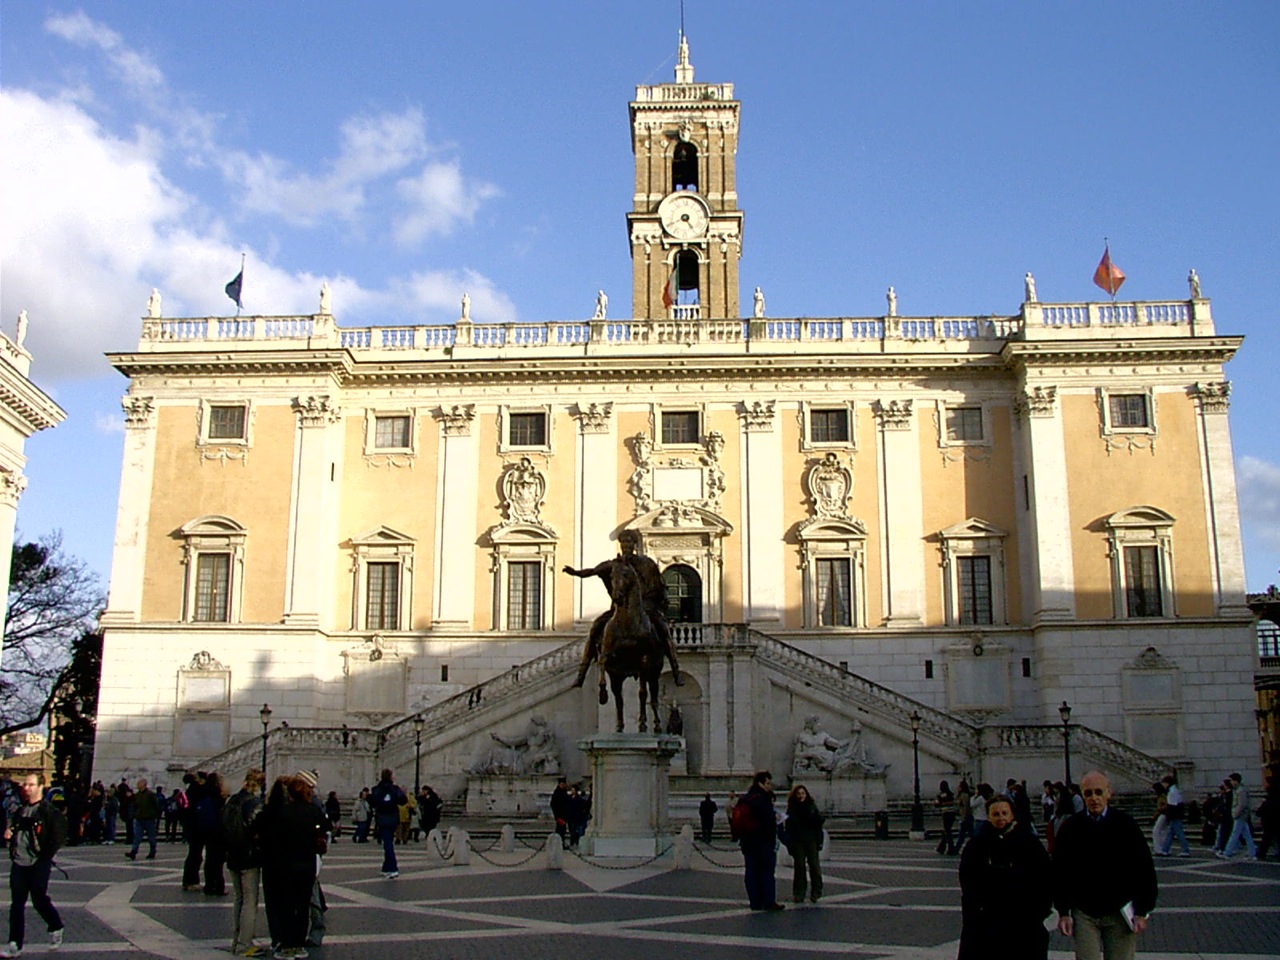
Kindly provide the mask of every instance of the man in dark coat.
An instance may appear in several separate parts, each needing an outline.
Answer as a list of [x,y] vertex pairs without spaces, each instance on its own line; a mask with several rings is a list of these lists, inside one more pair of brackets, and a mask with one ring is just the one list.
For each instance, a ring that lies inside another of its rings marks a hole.
[[771,772],[761,771],[755,774],[751,787],[737,802],[733,816],[735,836],[739,842],[744,858],[744,879],[751,910],[780,911],[785,908],[776,899],[776,849],[777,829]]
[[718,805],[711,797],[710,793],[706,793],[699,806],[699,813],[701,824],[702,840],[707,843],[711,842],[715,815],[718,809]]
[[1077,960],[1127,960],[1134,956],[1137,936],[1144,931],[1157,900],[1158,887],[1153,858],[1142,830],[1131,817],[1110,806],[1111,788],[1105,775],[1094,770],[1083,777],[1080,786],[1086,809],[1066,819],[1057,835],[1053,859],[1054,902],[1059,915],[1058,928],[1065,936],[1074,937]]

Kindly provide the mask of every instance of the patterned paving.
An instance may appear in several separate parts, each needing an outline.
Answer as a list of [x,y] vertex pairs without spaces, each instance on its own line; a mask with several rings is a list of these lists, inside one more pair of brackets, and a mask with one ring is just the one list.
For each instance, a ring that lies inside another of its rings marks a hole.
[[[744,951],[779,950],[794,958],[842,957],[893,960],[951,960],[956,952],[960,921],[955,859],[936,856],[929,846],[901,841],[838,841],[824,867],[826,893],[820,905],[793,906],[775,915],[746,910],[739,854],[724,842],[695,851],[692,870],[673,871],[669,861],[614,870],[567,855],[563,870],[547,870],[545,856],[526,847],[505,855],[489,849],[465,867],[453,866],[423,844],[401,849],[401,878],[388,882],[379,873],[380,853],[374,845],[334,844],[321,875],[330,907],[324,946],[310,951],[316,960],[483,960],[650,959],[659,949],[664,960],[741,960]],[[163,845],[157,861],[127,862],[120,846],[65,849],[59,860],[71,879],[56,874],[51,893],[67,924],[67,940],[59,955],[72,960],[101,957],[228,958],[230,902],[180,890],[181,849]],[[1280,863],[1221,862],[1198,850],[1190,860],[1158,860],[1162,890],[1158,912],[1140,946],[1140,955],[1215,960],[1258,960],[1280,956]],[[29,957],[49,952],[39,918],[28,907]],[[1070,942],[1054,933],[1051,957],[1072,957]],[[790,874],[780,870],[779,897],[789,900]]]

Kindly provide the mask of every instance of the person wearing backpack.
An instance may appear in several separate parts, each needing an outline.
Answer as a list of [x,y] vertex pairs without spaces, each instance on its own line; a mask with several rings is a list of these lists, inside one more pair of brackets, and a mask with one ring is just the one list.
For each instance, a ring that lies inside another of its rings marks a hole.
[[400,820],[400,807],[407,804],[407,797],[402,789],[394,783],[392,769],[382,769],[380,782],[371,790],[371,802],[378,836],[383,845],[384,856],[382,871],[384,878],[393,879],[399,877],[398,864],[394,847]]
[[733,832],[739,843],[744,857],[744,879],[751,910],[780,911],[785,908],[776,899],[776,863],[777,819],[774,807],[772,775],[768,770],[755,773],[751,787],[733,808],[732,821]]
[[233,932],[231,949],[232,955],[252,957],[265,955],[266,950],[254,945],[261,867],[261,852],[253,833],[255,826],[254,821],[261,809],[261,800],[265,779],[262,770],[250,769],[246,775],[241,790],[227,799],[222,811],[222,824],[227,868],[231,878],[234,896],[233,917]]
[[67,838],[67,823],[64,815],[44,797],[43,779],[38,773],[27,774],[20,787],[21,803],[9,820],[3,835],[8,844],[11,863],[10,879],[11,899],[9,941],[0,951],[0,958],[20,958],[25,941],[25,908],[28,897],[49,930],[51,947],[56,948],[63,943],[64,925],[47,892],[54,856]]

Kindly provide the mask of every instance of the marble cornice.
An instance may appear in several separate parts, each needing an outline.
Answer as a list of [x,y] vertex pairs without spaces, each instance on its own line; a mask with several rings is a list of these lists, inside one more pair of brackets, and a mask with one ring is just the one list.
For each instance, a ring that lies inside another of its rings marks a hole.
[[1225,363],[1233,357],[1244,340],[1239,336],[1214,336],[1208,337],[1146,339],[1133,340],[1123,339],[1108,340],[1094,339],[1079,341],[1008,341],[1001,351],[1001,358],[1011,367],[1063,365],[1174,364],[1185,364],[1190,362]]

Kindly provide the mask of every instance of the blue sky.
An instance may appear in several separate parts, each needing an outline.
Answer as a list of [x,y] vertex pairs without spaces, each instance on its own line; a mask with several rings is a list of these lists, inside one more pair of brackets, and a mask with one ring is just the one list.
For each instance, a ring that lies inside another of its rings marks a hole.
[[[679,0],[500,2],[104,2],[82,5],[6,0],[0,8],[0,324],[11,334],[19,309],[29,310],[33,376],[69,413],[66,424],[33,438],[18,526],[27,539],[60,527],[67,548],[108,577],[123,432],[119,400],[127,385],[102,354],[136,347],[148,291],[160,288],[166,316],[233,313],[222,290],[246,252],[245,311],[256,314],[311,313],[326,279],[340,325],[451,322],[464,289],[476,320],[573,320],[590,316],[597,288],[610,292],[612,314],[626,312],[631,287],[625,224],[632,188],[627,105],[636,84],[670,80],[679,24]],[[1127,279],[1122,299],[1183,299],[1189,267],[1200,273],[1219,331],[1248,337],[1228,371],[1250,590],[1280,580],[1280,456],[1274,437],[1280,401],[1274,342],[1280,299],[1280,6],[1273,3],[777,2],[688,0],[685,20],[698,80],[733,82],[743,104],[738,187],[746,219],[742,288],[764,287],[771,315],[879,315],[893,283],[902,315],[1014,314],[1030,269],[1042,300],[1098,299],[1090,280],[1106,235]]]

